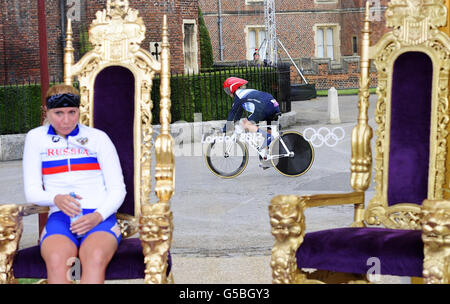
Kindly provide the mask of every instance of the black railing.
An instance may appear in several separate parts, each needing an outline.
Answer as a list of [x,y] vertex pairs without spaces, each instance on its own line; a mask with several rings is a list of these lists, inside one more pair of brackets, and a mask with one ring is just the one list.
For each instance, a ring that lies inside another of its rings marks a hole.
[[[280,79],[284,84],[288,71],[271,67],[246,66],[239,67],[216,68],[202,71],[196,74],[191,73],[171,75],[171,106],[172,122],[181,121],[194,122],[194,113],[201,113],[202,121],[217,120],[225,119],[232,105],[232,99],[223,91],[223,83],[226,78],[232,76],[243,78],[249,81],[247,87],[271,93],[282,105],[282,111],[289,108],[283,106],[283,102],[289,102],[285,95],[280,93],[280,83]],[[29,130],[40,125],[41,115],[40,84],[36,81],[28,80],[24,82],[0,85],[0,134],[12,134],[25,133]],[[160,94],[159,90],[160,80],[158,76],[154,80],[152,92],[153,110],[153,124],[159,124],[159,106]],[[53,78],[50,83],[62,83],[62,79]]]
[[11,83],[4,85],[0,85],[0,134],[13,134],[24,133],[40,124],[41,114],[40,84],[35,81],[29,79],[25,82],[19,83]]

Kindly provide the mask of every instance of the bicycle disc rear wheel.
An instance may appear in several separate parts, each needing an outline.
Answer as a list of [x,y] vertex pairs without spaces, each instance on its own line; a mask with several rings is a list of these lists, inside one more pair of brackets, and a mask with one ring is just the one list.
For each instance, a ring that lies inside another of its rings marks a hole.
[[[271,159],[271,161],[275,169],[282,174],[287,176],[294,177],[299,176],[307,172],[311,167],[314,160],[314,150],[312,146],[300,133],[293,131],[283,132],[281,137],[288,150],[294,153],[293,156],[287,156]],[[271,146],[270,155],[281,155],[288,154],[286,150],[278,137]]]
[[211,171],[216,175],[223,178],[234,178],[243,172],[247,165],[249,157],[247,147],[239,141],[227,141],[218,141],[208,144],[205,155],[206,164]]

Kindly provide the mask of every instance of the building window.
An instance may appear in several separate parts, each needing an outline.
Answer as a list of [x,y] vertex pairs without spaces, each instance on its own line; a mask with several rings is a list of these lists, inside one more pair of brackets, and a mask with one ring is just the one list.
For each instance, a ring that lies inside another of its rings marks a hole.
[[321,58],[329,58],[334,61],[339,59],[339,50],[340,46],[339,43],[338,30],[338,26],[332,25],[315,25],[316,51],[316,57]]
[[352,45],[353,55],[357,55],[358,51],[358,41],[356,36],[353,36],[352,39]]
[[264,0],[245,0],[245,4],[247,5],[256,4],[264,4]]
[[261,47],[266,37],[265,27],[263,26],[250,26],[248,27],[247,28],[247,56],[246,56],[248,60],[252,60],[254,52]]
[[184,68],[185,72],[193,73],[197,73],[199,71],[198,62],[198,57],[197,34],[197,26],[195,20],[183,20],[183,33],[184,41],[183,45],[184,55]]

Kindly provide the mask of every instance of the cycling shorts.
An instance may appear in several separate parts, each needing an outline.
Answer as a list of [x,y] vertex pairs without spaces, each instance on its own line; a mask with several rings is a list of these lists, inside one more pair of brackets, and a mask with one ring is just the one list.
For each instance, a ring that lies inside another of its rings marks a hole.
[[257,108],[252,114],[247,117],[248,120],[253,122],[257,124],[261,121],[267,121],[267,124],[270,125],[276,114],[280,113],[280,111],[279,107],[276,107],[274,108],[275,112],[269,115],[266,114],[263,109],[261,109]]
[[247,119],[252,122],[256,124],[263,120],[267,120],[264,118],[266,118],[263,110],[261,109],[255,109],[255,111],[248,116]]
[[[98,231],[103,231],[111,233],[116,239],[118,246],[122,238],[115,214],[112,215],[102,222],[80,237],[70,231],[70,217],[61,211],[58,211],[51,214],[48,219],[45,227],[41,235],[40,245],[49,235],[63,235],[67,237],[79,248],[84,240],[91,234]],[[83,215],[85,215],[93,212],[97,209],[83,209]]]

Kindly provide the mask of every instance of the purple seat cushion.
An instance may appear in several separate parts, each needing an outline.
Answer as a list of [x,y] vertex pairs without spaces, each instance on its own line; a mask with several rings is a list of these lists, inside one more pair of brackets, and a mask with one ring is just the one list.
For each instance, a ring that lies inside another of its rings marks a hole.
[[380,274],[390,275],[422,277],[423,261],[424,257],[423,250],[423,243],[421,237],[421,230],[403,230],[380,228],[340,228],[307,233],[303,242],[297,252],[297,263],[299,268],[310,268],[340,272],[363,274],[367,273],[374,264],[368,262],[368,258],[375,257],[380,260]]
[[[144,272],[145,266],[141,243],[138,238],[130,238],[128,239],[123,239],[106,270],[106,279],[109,280],[134,279],[144,278]],[[45,263],[41,256],[39,246],[34,246],[18,251],[13,264],[14,276],[17,278],[47,278],[47,275]],[[170,254],[169,252],[167,274],[170,273],[172,263]]]

